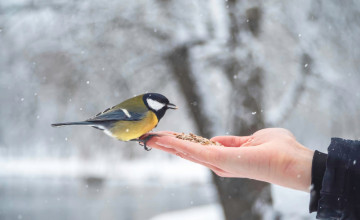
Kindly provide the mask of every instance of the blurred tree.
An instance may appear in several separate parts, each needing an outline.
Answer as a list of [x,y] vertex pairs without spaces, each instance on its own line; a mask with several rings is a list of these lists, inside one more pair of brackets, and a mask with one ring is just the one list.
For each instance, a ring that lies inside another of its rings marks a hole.
[[[224,209],[226,219],[261,219],[263,213],[263,209],[256,209],[255,205],[258,201],[265,207],[271,204],[271,197],[270,188],[268,183],[248,179],[230,178],[222,178],[213,173],[213,179],[219,193],[219,197]],[[214,135],[209,128],[217,125],[212,123],[205,113],[204,109],[203,96],[196,90],[196,85],[189,60],[189,45],[185,45],[174,49],[168,56],[169,65],[172,67],[173,72],[179,83],[182,91],[189,103],[198,103],[196,104],[189,104],[189,108],[196,123],[199,134],[208,138]],[[232,80],[233,84],[232,90],[234,95],[233,98],[233,104],[250,111],[261,112],[260,103],[262,99],[261,92],[250,93],[250,91],[261,91],[261,76],[262,72],[260,68],[255,68],[250,75],[250,78],[246,77],[240,77],[248,80],[245,83],[240,80]],[[235,114],[232,126],[234,135],[249,135],[259,129],[264,128],[264,122],[261,114],[257,114],[254,120],[244,120],[240,114]],[[236,67],[239,66],[237,60],[231,59],[230,63],[224,73],[232,76],[239,71]]]
[[[228,14],[230,22],[229,27],[230,39],[225,46],[227,51],[226,59],[221,62],[215,62],[231,83],[231,88],[229,88],[232,93],[230,103],[233,105],[243,109],[242,112],[259,112],[253,118],[249,120],[242,114],[231,112],[232,107],[228,107],[229,122],[232,122],[228,126],[231,130],[233,135],[249,135],[258,130],[264,127],[264,120],[261,113],[262,91],[262,70],[253,63],[251,58],[239,59],[236,54],[236,49],[241,45],[238,41],[240,27],[238,17],[235,12],[236,8],[236,0],[230,0]],[[226,219],[261,219],[263,214],[264,209],[254,208],[258,201],[264,207],[269,206],[272,202],[269,184],[253,180],[234,178],[222,178],[213,173],[213,179],[218,191]],[[214,136],[212,127],[216,126],[205,112],[205,107],[203,94],[199,94],[193,73],[189,53],[192,47],[200,44],[189,43],[176,48],[168,54],[168,60],[174,74],[177,79],[184,94],[189,103],[197,103],[195,104],[190,104],[189,107],[198,128],[199,134],[208,138]],[[246,14],[250,20],[248,27],[254,36],[258,36],[261,11],[257,6],[248,10]],[[250,68],[250,71],[242,71]]]

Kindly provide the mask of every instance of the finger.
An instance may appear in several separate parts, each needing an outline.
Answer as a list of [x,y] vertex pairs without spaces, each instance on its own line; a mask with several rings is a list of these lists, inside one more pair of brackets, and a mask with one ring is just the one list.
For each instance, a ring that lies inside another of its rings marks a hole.
[[146,135],[153,134],[151,135],[164,136],[175,136],[180,134],[181,133],[170,131],[158,131],[156,132],[149,132],[144,135]]
[[156,144],[166,148],[172,148],[178,151],[179,152],[191,155],[194,158],[200,161],[201,161],[213,164],[216,163],[214,162],[219,163],[220,154],[221,154],[220,150],[225,148],[214,145],[204,145],[197,143],[192,142],[185,140],[179,139],[175,137],[167,136],[163,136],[161,137],[154,137],[154,138],[150,140],[155,142],[149,142],[149,145]]
[[246,142],[241,145],[241,147],[257,146],[258,145],[261,143],[258,139],[259,138],[252,137],[250,138],[246,141]]
[[220,176],[227,177],[231,177],[232,175],[228,172],[211,164],[197,160],[189,155],[187,155],[179,152],[175,154],[180,157],[190,161],[207,167],[212,170],[217,174]]
[[146,142],[147,146],[149,146],[149,147],[158,149],[166,151],[165,149],[171,149],[173,148],[169,145],[163,144],[159,144],[158,142],[166,137],[171,136],[166,134],[165,135],[161,135],[164,133],[160,132],[162,133],[158,132],[154,133],[156,134],[160,134],[159,136],[155,136],[151,138],[151,139]]
[[151,148],[157,149],[171,154],[176,155],[177,151],[171,148],[167,148],[156,144],[155,143],[151,145]]
[[[180,153],[176,150],[168,146],[163,145],[158,143],[157,140],[149,140],[147,143],[148,146],[152,146],[150,147],[153,148],[164,151],[168,153],[170,153],[174,155],[179,156],[179,154],[186,155],[186,153]],[[160,137],[156,137],[157,138],[162,138]],[[151,139],[155,139],[155,136],[154,138]]]
[[171,131],[159,131],[154,133],[158,133],[163,134],[178,135],[182,133]]
[[252,139],[252,136],[219,136],[211,138],[211,141],[219,142],[221,144],[227,147],[239,147],[243,145],[245,143]]
[[[154,137],[148,141],[147,145],[152,147],[172,154],[202,165],[207,167],[212,170],[220,176],[225,177],[236,177],[232,173],[220,168],[221,167],[227,167],[227,163],[231,162],[233,159],[237,160],[241,159],[243,163],[247,164],[246,160],[250,159],[244,156],[248,148],[242,148],[240,153],[237,148],[228,148],[220,147],[212,145],[212,146],[203,145],[183,140],[168,136],[162,136],[160,137]],[[246,168],[244,172],[249,168]],[[240,175],[235,175],[238,177]]]
[[227,173],[218,172],[214,170],[212,170],[217,176],[224,177],[234,177],[234,175]]
[[172,148],[165,147],[160,145],[156,142],[151,145],[152,149],[153,148],[161,150],[166,152],[180,157],[195,163],[197,163],[207,167],[212,170],[220,176],[224,177],[228,177],[232,176],[231,174],[211,164],[204,162],[198,160],[185,153],[183,153],[179,152]]

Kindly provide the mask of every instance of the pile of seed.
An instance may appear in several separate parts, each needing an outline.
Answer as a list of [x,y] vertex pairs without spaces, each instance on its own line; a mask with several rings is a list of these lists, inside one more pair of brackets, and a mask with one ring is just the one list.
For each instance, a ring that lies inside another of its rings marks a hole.
[[200,136],[198,136],[192,133],[186,134],[182,133],[180,134],[176,134],[176,138],[189,141],[196,143],[199,143],[203,145],[210,145],[223,146],[223,145],[217,142],[215,142]]

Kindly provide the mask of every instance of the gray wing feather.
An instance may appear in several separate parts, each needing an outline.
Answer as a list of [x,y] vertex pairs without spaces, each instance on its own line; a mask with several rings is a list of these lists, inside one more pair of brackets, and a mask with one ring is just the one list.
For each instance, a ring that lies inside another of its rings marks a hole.
[[131,112],[125,111],[121,109],[119,109],[117,110],[103,113],[87,120],[88,121],[94,121],[92,122],[101,121],[138,121],[144,118],[146,113],[146,112],[141,113]]

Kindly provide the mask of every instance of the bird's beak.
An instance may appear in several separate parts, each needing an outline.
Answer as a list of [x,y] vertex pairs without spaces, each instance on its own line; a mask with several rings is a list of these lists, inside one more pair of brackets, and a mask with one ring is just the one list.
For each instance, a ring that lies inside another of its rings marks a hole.
[[175,105],[171,103],[168,103],[167,106],[168,109],[177,109],[179,108]]

